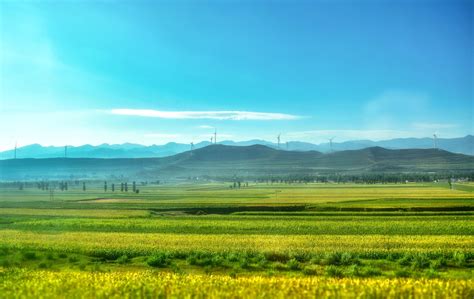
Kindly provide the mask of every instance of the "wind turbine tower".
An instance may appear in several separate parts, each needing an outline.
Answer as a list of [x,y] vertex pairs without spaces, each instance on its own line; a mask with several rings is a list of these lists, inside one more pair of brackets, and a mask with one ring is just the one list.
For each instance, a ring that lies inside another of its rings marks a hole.
[[218,143],[217,142],[217,131],[215,128],[214,137],[214,144]]
[[277,136],[277,140],[278,148],[280,148],[280,145],[281,133]]
[[67,158],[67,144],[64,149],[65,150],[64,155],[65,158]]
[[330,152],[333,152],[333,142],[332,142],[335,137],[330,138],[327,140],[329,140],[330,148]]
[[191,151],[195,150],[194,149],[194,143],[192,142],[190,143],[191,147]]
[[433,134],[434,149],[437,149],[438,147],[437,134]]
[[14,159],[18,158],[17,157],[17,143],[15,143],[14,152]]

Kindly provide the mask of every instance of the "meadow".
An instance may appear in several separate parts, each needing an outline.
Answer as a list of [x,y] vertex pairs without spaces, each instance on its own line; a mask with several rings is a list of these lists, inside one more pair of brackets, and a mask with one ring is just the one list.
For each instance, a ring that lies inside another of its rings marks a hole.
[[284,184],[250,183],[231,189],[232,183],[138,184],[139,193],[104,190],[103,183],[90,181],[84,191],[81,184],[71,184],[67,191],[40,190],[32,183],[27,183],[21,190],[12,184],[0,185],[0,298],[51,297],[85,298],[96,297],[243,297],[279,298],[298,297],[425,298],[471,298],[474,294],[474,185],[470,183],[455,184],[452,190],[447,183],[369,184]]

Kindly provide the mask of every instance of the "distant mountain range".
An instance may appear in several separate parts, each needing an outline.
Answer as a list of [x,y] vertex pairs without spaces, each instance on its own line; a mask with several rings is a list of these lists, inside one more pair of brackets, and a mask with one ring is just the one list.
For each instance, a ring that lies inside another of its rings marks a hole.
[[[68,146],[67,153],[67,157],[74,158],[130,158],[163,157],[170,156],[190,150],[190,144],[184,144],[171,142],[163,145],[155,145],[147,146],[129,143],[119,144],[84,145],[75,147]],[[360,140],[341,142],[333,142],[333,151],[354,150],[377,146],[389,149],[426,149],[433,148],[433,139],[429,138],[402,138],[382,141]],[[33,144],[17,148],[17,158],[49,158],[64,157],[65,153],[64,147],[46,146],[42,146],[38,144]],[[461,138],[438,139],[438,148],[455,153],[460,153],[468,155],[474,155],[474,136],[468,135]],[[295,141],[291,141],[280,145],[280,149],[294,151],[308,151],[331,152],[330,143],[313,144],[305,142]],[[251,140],[242,142],[226,141],[219,142],[219,144],[236,146],[263,145],[273,148],[278,148],[278,144],[262,140]],[[0,159],[10,159],[14,157],[14,150],[0,151]],[[203,148],[211,144],[208,140],[195,144],[195,149]]]
[[163,158],[132,158],[109,159],[75,158],[19,159],[0,160],[0,180],[74,179],[170,179],[205,176],[213,178],[231,177],[235,176],[244,177],[281,176],[309,174],[387,172],[449,172],[458,171],[465,172],[474,170],[474,156],[452,153],[447,151],[434,149],[413,149],[391,150],[379,147],[323,153],[316,151],[293,151],[279,150],[262,145],[240,146],[210,145],[206,147]]

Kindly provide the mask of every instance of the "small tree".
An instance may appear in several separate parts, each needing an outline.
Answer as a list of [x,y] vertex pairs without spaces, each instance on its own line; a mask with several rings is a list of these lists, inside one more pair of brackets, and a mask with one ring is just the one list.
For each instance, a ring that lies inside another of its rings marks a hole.
[[124,183],[121,183],[121,192],[125,191],[124,190]]
[[111,188],[112,192],[116,191],[115,190],[115,185],[116,184],[112,183]]
[[132,186],[132,191],[135,192],[136,190],[136,183],[137,182],[133,181]]
[[104,181],[104,192],[107,192],[107,183],[108,182]]
[[128,193],[128,183],[125,183],[124,188],[126,193],[127,191]]
[[86,191],[86,184],[87,183],[83,182],[83,191]]

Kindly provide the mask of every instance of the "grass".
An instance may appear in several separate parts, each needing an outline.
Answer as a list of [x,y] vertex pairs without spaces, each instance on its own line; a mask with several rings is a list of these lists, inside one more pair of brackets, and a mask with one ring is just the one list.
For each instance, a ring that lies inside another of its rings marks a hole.
[[[3,280],[0,284],[0,291],[4,297],[41,297],[54,298],[58,297],[75,298],[121,298],[131,296],[141,298],[191,298],[200,297],[225,298],[229,297],[248,298],[316,298],[326,297],[335,298],[345,298],[352,297],[356,294],[363,294],[369,298],[469,298],[473,297],[472,280],[411,279],[407,278],[386,279],[374,278],[349,278],[331,277],[279,277],[255,275],[250,276],[232,277],[228,275],[201,275],[191,274],[184,276],[180,274],[164,273],[156,273],[152,271],[131,271],[106,273],[100,272],[88,272],[73,271],[55,272],[42,270],[24,271],[2,272]],[[337,274],[337,269],[330,272]]]
[[[314,297],[318,294],[352,294],[357,291],[379,296],[444,297],[455,293],[461,298],[471,294],[474,262],[474,199],[470,183],[451,191],[445,184],[391,184],[369,185],[345,184],[252,184],[242,189],[230,189],[227,184],[140,185],[140,194],[103,192],[101,182],[89,182],[87,191],[81,191],[81,185],[71,187],[69,191],[56,191],[52,200],[48,192],[28,187],[22,191],[0,186],[0,288],[2,294],[18,293],[18,297],[36,297],[38,288],[43,289],[46,297],[85,297],[95,291],[95,297],[122,297],[129,292],[138,292],[138,297],[191,296],[199,291],[219,297],[257,297],[259,291],[267,292],[267,297]],[[116,285],[113,289],[107,284],[93,285],[98,278]],[[125,277],[133,282],[125,285]],[[160,283],[171,287],[156,287]],[[41,275],[51,280],[40,280]],[[64,290],[66,284],[72,291]],[[60,280],[63,286],[55,285]],[[290,286],[296,283],[299,289]]]

